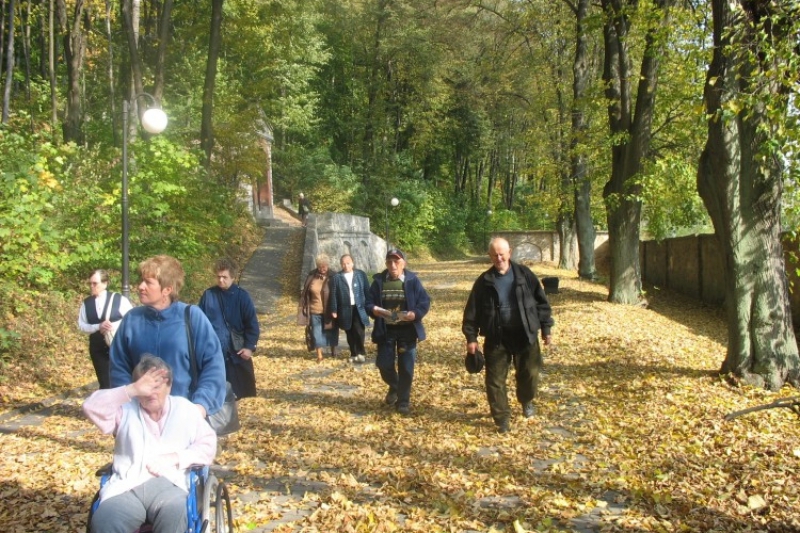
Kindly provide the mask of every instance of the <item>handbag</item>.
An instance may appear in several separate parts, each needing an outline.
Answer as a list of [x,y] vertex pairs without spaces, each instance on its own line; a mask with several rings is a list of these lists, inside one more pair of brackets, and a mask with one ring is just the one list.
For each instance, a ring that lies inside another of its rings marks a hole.
[[237,353],[242,350],[245,346],[245,339],[243,333],[231,328],[229,330],[231,338],[231,342],[233,347],[234,352]]
[[305,341],[306,347],[309,352],[315,350],[315,346],[312,327],[309,323],[305,328]]
[[214,429],[218,436],[224,436],[234,433],[240,429],[240,424],[236,399],[231,383],[226,381],[226,391],[225,400],[221,408],[213,414],[208,416],[208,421],[213,430]]
[[[235,394],[230,383],[226,381],[226,392],[224,401],[222,407],[214,414],[208,415],[207,420],[209,424],[218,436],[225,436],[237,431],[241,428]],[[185,309],[185,321],[189,352],[191,379],[190,391],[193,392],[196,386],[197,378],[197,364],[192,333],[190,318],[190,304]]]
[[238,354],[238,352],[245,348],[245,343],[244,332],[241,332],[230,326],[225,314],[223,302],[220,294],[217,293],[218,302],[224,323],[229,332],[233,351]]
[[[116,294],[117,293],[110,293],[106,301],[105,310],[103,320],[109,320],[113,306],[112,301]],[[112,323],[112,329],[107,332],[103,332],[104,340],[107,346],[111,346],[118,326],[114,327]]]

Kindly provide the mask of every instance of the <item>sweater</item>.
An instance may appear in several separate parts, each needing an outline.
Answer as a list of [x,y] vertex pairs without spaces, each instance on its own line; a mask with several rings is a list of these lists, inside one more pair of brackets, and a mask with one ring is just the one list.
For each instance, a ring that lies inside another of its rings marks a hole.
[[[425,340],[426,334],[422,320],[430,309],[430,298],[416,274],[408,270],[404,270],[404,282],[403,286],[406,300],[406,307],[408,311],[414,312],[415,316],[413,324],[417,340]],[[385,270],[373,276],[373,282],[369,290],[366,310],[375,320],[371,337],[374,343],[383,343],[387,333],[387,326],[384,317],[374,315],[375,306],[382,307],[381,296],[383,292],[383,286],[389,273]]]
[[191,326],[194,339],[195,358],[197,362],[198,380],[194,391],[190,393],[191,381],[191,371],[184,313],[187,303],[173,302],[169,307],[160,311],[148,306],[141,306],[133,309],[124,317],[111,346],[110,355],[110,372],[111,388],[131,384],[131,374],[143,354],[148,353],[161,357],[171,368],[173,373],[172,395],[183,397],[203,406],[209,415],[217,412],[224,402],[226,387],[226,377],[224,359],[219,339],[213,327],[202,311],[194,305],[190,311]]
[[84,403],[83,409],[87,416],[106,434],[115,433],[115,445],[112,474],[109,480],[100,490],[100,501],[126,492],[153,478],[146,467],[147,462],[158,455],[176,453],[179,465],[161,474],[176,486],[188,491],[186,469],[193,465],[210,465],[216,454],[216,435],[193,404],[184,398],[172,396],[166,398],[164,415],[156,422],[149,417],[136,399],[130,400],[123,386],[118,388],[95,391]]

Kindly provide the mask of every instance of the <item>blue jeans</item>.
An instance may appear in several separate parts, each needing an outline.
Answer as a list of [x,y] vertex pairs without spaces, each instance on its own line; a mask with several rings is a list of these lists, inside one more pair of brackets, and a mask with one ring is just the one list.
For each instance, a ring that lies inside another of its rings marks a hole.
[[338,346],[338,339],[339,331],[337,327],[334,327],[330,329],[324,329],[324,317],[320,314],[312,314],[310,318],[315,348],[332,347]]
[[417,344],[416,339],[399,338],[389,331],[385,339],[377,344],[377,351],[376,364],[383,380],[398,396],[397,407],[409,406],[410,396],[417,353]]

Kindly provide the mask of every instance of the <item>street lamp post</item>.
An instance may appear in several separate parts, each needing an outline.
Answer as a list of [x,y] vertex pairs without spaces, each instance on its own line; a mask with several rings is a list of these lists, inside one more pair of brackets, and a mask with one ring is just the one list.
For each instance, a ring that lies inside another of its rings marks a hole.
[[389,218],[388,214],[389,210],[389,204],[393,207],[397,207],[400,202],[398,198],[393,197],[390,201],[385,203],[385,232],[387,247],[387,251],[390,246],[390,233]]
[[[128,127],[130,100],[123,100],[123,132],[122,155],[123,162],[122,173],[122,196],[121,200],[122,214],[122,293],[126,298],[130,296],[129,267],[129,230],[128,207]],[[167,126],[167,116],[160,107],[151,107],[144,112],[141,119],[142,126],[149,134],[160,134]],[[141,97],[149,97],[154,106],[159,106],[154,97],[146,93],[141,93],[132,98],[134,102]]]
[[486,212],[486,217],[484,218],[483,231],[483,239],[484,249],[488,248],[488,243],[486,238],[487,228],[488,221],[490,220],[493,213],[494,212],[490,209],[489,208]]

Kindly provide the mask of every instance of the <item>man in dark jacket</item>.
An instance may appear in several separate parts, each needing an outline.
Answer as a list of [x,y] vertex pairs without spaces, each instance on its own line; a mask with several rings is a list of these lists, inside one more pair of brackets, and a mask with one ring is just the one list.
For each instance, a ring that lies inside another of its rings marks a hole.
[[410,414],[410,396],[416,358],[418,340],[425,340],[426,336],[422,321],[430,308],[430,298],[416,274],[405,269],[405,257],[402,251],[392,247],[386,254],[386,270],[374,276],[368,295],[366,310],[375,320],[371,337],[378,349],[376,364],[383,380],[389,387],[385,400],[386,405],[395,405],[398,413],[405,415]]
[[364,271],[354,268],[353,257],[349,254],[345,254],[340,258],[341,271],[333,279],[333,286],[329,300],[329,311],[332,318],[336,319],[339,328],[345,331],[350,351],[350,363],[365,363],[365,326],[370,325],[366,310],[367,292],[369,288],[368,278]]
[[529,268],[511,261],[511,247],[504,238],[494,238],[489,245],[489,255],[494,265],[475,280],[463,314],[462,330],[466,338],[468,353],[475,353],[478,347],[478,336],[483,335],[486,374],[485,381],[491,414],[500,433],[508,433],[510,413],[506,384],[509,367],[513,360],[515,371],[517,399],[522,406],[523,417],[529,418],[535,415],[534,401],[537,391],[542,358],[537,335],[540,329],[544,345],[551,343],[552,311],[543,289],[538,279]]

